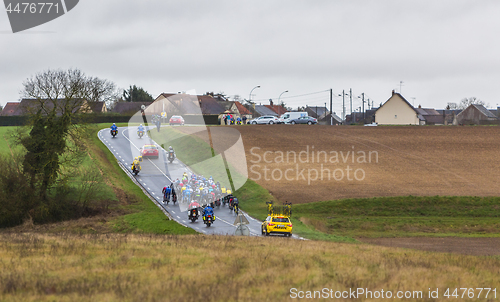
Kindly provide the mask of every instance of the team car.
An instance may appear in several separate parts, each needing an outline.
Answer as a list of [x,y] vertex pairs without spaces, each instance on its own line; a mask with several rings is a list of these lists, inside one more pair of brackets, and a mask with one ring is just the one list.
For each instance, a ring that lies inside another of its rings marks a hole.
[[177,124],[182,125],[180,126],[184,125],[184,121],[185,122],[182,116],[177,116],[175,115],[170,118],[169,123],[170,125]]
[[281,206],[274,206],[272,202],[268,203],[268,216],[262,224],[261,228],[262,234],[267,236],[272,233],[276,233],[291,237],[292,235],[292,223],[290,220],[291,212],[292,214],[291,204],[286,203],[285,205]]
[[268,216],[266,220],[262,223],[262,234],[267,236],[272,233],[277,233],[282,234],[285,236],[292,236],[292,224],[289,218],[284,216],[272,215],[273,216]]
[[159,151],[157,146],[149,144],[145,144],[141,149],[141,156],[143,157],[147,157],[158,158],[159,156]]

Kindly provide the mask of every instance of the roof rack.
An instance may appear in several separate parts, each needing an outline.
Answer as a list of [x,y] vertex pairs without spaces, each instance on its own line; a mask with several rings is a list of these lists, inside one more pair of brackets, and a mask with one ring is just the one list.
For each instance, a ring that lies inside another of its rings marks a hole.
[[291,217],[292,213],[292,205],[290,204],[286,204],[281,206],[277,206],[272,203],[274,202],[266,202],[266,203],[268,206],[268,215],[273,216],[278,216]]

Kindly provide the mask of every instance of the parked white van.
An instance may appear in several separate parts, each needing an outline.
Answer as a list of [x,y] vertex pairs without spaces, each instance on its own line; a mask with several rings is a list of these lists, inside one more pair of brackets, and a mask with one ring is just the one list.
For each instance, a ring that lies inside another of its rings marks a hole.
[[284,123],[288,124],[290,121],[290,120],[298,118],[304,116],[308,116],[308,113],[306,112],[286,112],[280,116],[280,123]]

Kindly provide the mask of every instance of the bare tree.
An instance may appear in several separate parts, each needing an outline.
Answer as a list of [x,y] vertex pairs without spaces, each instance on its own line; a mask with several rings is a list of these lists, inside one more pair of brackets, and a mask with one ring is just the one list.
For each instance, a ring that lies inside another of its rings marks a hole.
[[78,111],[88,111],[92,103],[100,101],[109,102],[114,100],[119,96],[115,84],[107,80],[100,79],[96,77],[88,77],[80,69],[70,69],[68,70],[47,70],[27,79],[23,84],[22,97],[36,100],[35,103],[29,104],[29,108],[24,108],[27,112],[32,114],[40,110],[44,114],[48,114],[55,110],[57,114],[61,115],[67,112],[74,113]]
[[460,101],[459,108],[463,110],[470,106],[472,104],[482,105],[485,106],[486,104],[485,102],[480,100],[475,97],[470,97],[468,98],[464,98]]
[[61,168],[63,163],[78,163],[85,148],[82,138],[87,129],[81,125],[74,125],[78,121],[83,121],[78,113],[87,111],[89,104],[98,101],[105,101],[113,92],[115,85],[108,81],[86,76],[83,72],[77,69],[67,70],[47,70],[39,73],[26,80],[23,84],[24,88],[21,94],[24,98],[33,99],[23,108],[30,116],[29,134],[20,135],[19,140],[27,151],[24,157],[23,166],[24,173],[29,175],[31,190],[42,201],[47,200],[47,192],[63,172]]
[[448,102],[447,105],[446,109],[450,110],[454,110],[459,109],[459,105],[457,103],[453,102]]

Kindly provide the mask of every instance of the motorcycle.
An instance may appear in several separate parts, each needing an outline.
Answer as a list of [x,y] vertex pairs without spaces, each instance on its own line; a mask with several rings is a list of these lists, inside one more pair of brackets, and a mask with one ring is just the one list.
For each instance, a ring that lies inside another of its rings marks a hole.
[[119,130],[111,130],[111,134],[114,139],[116,135],[117,135],[118,131]]
[[174,151],[169,151],[168,154],[168,159],[171,164],[175,158],[175,156]]
[[207,214],[209,215],[203,216],[203,219],[204,223],[208,226],[206,227],[210,227],[213,223],[215,219],[211,214]]
[[132,165],[131,169],[134,174],[135,175],[137,176],[141,169],[141,166],[139,165],[135,166],[137,165],[132,164]]
[[144,134],[144,131],[137,131],[137,133],[140,139],[141,138],[142,138]]
[[238,216],[239,210],[239,205],[240,204],[236,203],[233,205],[234,211]]
[[188,219],[189,219],[193,222],[194,222],[198,219],[199,215],[199,212],[197,208],[193,208],[189,210],[189,212]]

